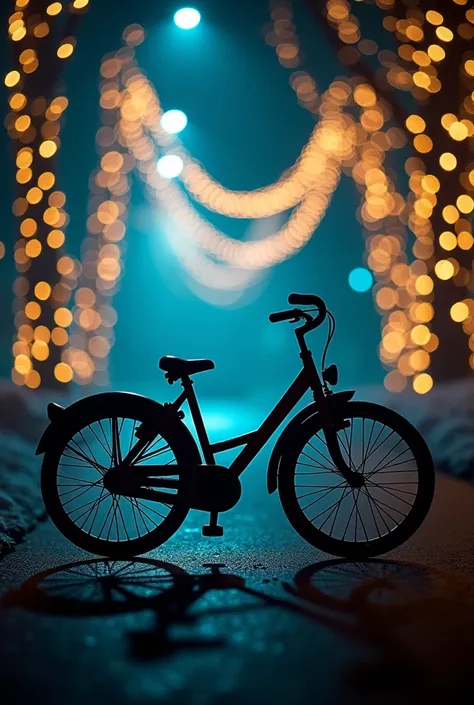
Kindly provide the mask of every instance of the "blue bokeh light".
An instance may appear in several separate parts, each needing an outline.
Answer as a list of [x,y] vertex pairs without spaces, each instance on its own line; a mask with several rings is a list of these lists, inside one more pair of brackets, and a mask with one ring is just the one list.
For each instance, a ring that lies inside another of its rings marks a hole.
[[169,134],[176,134],[182,131],[186,126],[188,121],[186,115],[183,111],[175,109],[164,112],[160,120],[161,127]]
[[371,273],[368,269],[360,267],[352,270],[350,273],[348,278],[350,287],[355,291],[359,293],[365,292],[369,290],[372,286],[373,282],[373,277]]
[[174,15],[174,21],[177,26],[181,29],[185,30],[189,30],[195,28],[199,23],[201,19],[201,15],[197,9],[190,7],[185,7],[177,11]]
[[159,175],[163,178],[167,179],[171,179],[177,177],[181,172],[183,168],[183,162],[181,158],[177,155],[172,154],[168,154],[163,156],[158,160],[157,165],[157,170]]

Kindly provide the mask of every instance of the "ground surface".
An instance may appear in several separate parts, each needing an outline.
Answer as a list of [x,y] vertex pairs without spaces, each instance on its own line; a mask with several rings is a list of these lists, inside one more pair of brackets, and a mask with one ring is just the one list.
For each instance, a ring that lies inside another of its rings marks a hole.
[[[358,564],[335,561],[308,546],[293,531],[282,512],[277,495],[267,496],[265,478],[268,453],[264,451],[243,476],[243,496],[239,506],[221,518],[226,530],[223,539],[204,539],[200,533],[207,516],[192,512],[179,532],[165,546],[132,563],[106,562],[86,554],[66,541],[49,522],[43,523],[0,563],[0,688],[2,704],[47,703],[51,705],[163,703],[175,705],[292,703],[301,705],[311,702],[353,704],[381,703],[460,702],[473,695],[472,669],[474,648],[474,488],[466,483],[439,475],[433,508],[421,530],[404,546],[380,561]],[[257,426],[258,414],[234,404],[205,407],[205,416],[216,440]],[[37,468],[30,481],[37,487]]]
[[[244,478],[243,502],[224,518],[226,532],[223,539],[205,539],[200,536],[201,514],[191,514],[178,534],[162,548],[131,564],[98,562],[67,542],[47,521],[0,563],[0,590],[3,596],[0,648],[0,683],[4,705],[32,702],[65,705],[102,702],[124,705],[139,703],[301,703],[460,702],[462,692],[473,694],[472,659],[474,640],[474,489],[459,481],[439,477],[434,506],[424,526],[410,542],[383,561],[360,564],[331,561],[304,543],[291,529],[281,511],[277,496],[265,495],[265,465],[256,463]],[[194,581],[181,572],[208,577]],[[222,568],[205,568],[203,564],[225,564]]]

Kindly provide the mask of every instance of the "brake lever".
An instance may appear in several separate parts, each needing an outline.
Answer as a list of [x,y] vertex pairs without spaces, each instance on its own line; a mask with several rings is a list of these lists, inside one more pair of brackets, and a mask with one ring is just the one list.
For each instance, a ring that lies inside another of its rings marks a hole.
[[301,319],[304,319],[306,323],[310,323],[314,320],[312,316],[311,316],[306,312],[300,309],[297,309],[298,315],[294,318],[289,320],[290,323],[296,323],[300,322]]

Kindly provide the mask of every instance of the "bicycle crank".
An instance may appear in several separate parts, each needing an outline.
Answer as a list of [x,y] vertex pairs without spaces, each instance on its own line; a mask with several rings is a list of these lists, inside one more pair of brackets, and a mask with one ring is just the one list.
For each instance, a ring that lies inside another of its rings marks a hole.
[[105,489],[114,494],[177,505],[184,505],[192,509],[214,512],[224,512],[234,507],[241,497],[241,484],[238,476],[226,467],[219,465],[158,465],[136,466],[122,463],[104,473],[103,482]]

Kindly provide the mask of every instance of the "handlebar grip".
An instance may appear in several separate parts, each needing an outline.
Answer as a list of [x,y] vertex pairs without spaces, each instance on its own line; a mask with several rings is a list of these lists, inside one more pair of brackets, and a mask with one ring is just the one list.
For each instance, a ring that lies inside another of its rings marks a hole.
[[289,320],[294,320],[296,316],[296,312],[293,310],[288,310],[286,311],[276,312],[269,315],[269,322],[274,323]]
[[318,311],[317,315],[307,329],[308,331],[313,330],[321,325],[324,321],[327,315],[327,308],[323,299],[316,295],[291,293],[288,298],[288,302],[291,304],[297,304],[316,307]]
[[309,305],[318,307],[325,315],[326,311],[326,305],[322,298],[316,295],[310,294],[303,294],[291,293],[288,298],[288,302],[292,305],[303,305],[307,306]]

